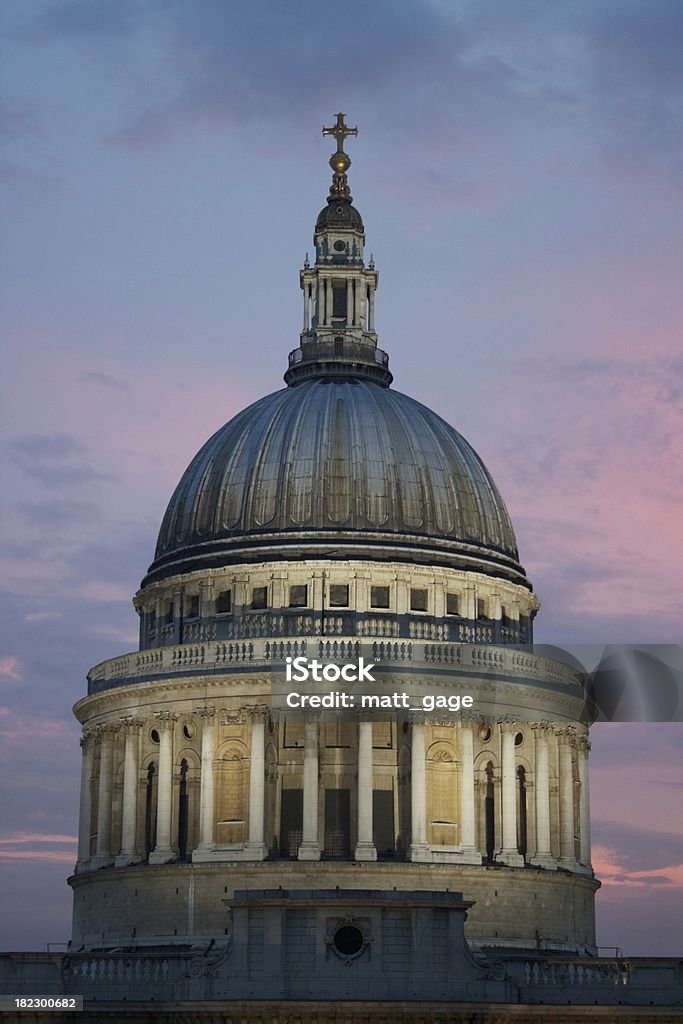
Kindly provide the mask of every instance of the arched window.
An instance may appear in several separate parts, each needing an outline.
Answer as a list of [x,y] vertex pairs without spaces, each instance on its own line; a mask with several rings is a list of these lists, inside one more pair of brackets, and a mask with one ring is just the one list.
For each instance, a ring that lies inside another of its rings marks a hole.
[[494,793],[493,770],[493,764],[489,761],[486,766],[485,811],[485,825],[486,857],[489,862],[493,862],[495,843],[495,812]]
[[525,859],[527,854],[527,796],[526,775],[524,767],[520,766],[517,769],[518,788],[517,841],[518,851]]
[[151,762],[147,771],[145,808],[145,854],[147,858],[154,848],[156,840],[157,793],[157,771],[155,763]]
[[180,860],[187,860],[188,825],[188,783],[187,779],[188,771],[188,765],[187,760],[183,757],[180,767],[179,799],[178,814],[178,847]]

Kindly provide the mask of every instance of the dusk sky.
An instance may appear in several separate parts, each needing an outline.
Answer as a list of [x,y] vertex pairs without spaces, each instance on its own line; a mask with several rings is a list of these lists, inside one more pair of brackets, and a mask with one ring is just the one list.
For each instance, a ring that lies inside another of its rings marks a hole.
[[[137,627],[131,599],[150,562],[165,505],[192,455],[214,431],[248,403],[281,387],[288,352],[298,345],[302,303],[297,276],[329,187],[331,142],[319,133],[341,109],[360,134],[349,142],[351,189],[381,276],[376,308],[380,345],[390,353],[395,386],[435,409],[473,444],[491,471],[513,516],[523,563],[542,602],[536,639],[551,643],[681,643],[683,304],[683,1],[671,0],[348,0],[344,3],[207,0],[5,0],[2,9],[2,315],[3,335],[0,728],[4,804],[0,834],[1,949],[37,949],[70,937],[70,891],[64,882],[75,861],[80,760],[79,728],[71,713],[91,665],[136,647]],[[607,724],[594,728],[591,766],[594,866],[604,885],[598,896],[598,943],[632,954],[683,954],[683,726]]]

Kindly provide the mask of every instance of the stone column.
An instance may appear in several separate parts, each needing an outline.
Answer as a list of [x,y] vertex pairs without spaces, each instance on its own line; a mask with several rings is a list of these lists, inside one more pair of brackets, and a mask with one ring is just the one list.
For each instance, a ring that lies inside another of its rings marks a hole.
[[462,762],[462,768],[460,778],[460,810],[461,814],[460,843],[462,851],[462,859],[464,863],[481,864],[482,858],[480,851],[476,848],[475,812],[474,755],[473,724],[463,720],[460,725],[460,735]]
[[91,856],[90,845],[92,809],[92,778],[94,754],[94,735],[89,732],[84,732],[80,742],[82,753],[82,763],[79,814],[78,867],[82,869]]
[[473,622],[476,618],[476,590],[473,584],[467,584],[464,589],[464,617],[468,620]]
[[355,859],[361,861],[373,861],[377,859],[377,854],[373,839],[373,767],[372,722],[360,722],[358,734],[358,781],[357,804],[357,842],[354,854]]
[[172,798],[173,788],[173,729],[177,715],[167,711],[155,712],[160,737],[156,844],[149,858],[149,864],[163,864],[175,859],[176,854],[171,845]]
[[200,804],[199,843],[192,856],[193,862],[211,858],[215,845],[214,772],[213,767],[215,748],[215,706],[204,706],[194,711],[202,721],[200,784]]
[[568,729],[561,729],[558,735],[559,757],[560,828],[560,865],[571,869],[576,867],[574,840],[575,823],[574,818],[574,790],[572,756],[574,737]]
[[124,768],[121,837],[120,851],[115,860],[115,866],[126,866],[141,859],[137,849],[137,819],[139,768],[139,740],[142,721],[129,716],[123,720],[125,740],[124,753]]
[[319,860],[321,855],[318,831],[318,802],[319,798],[318,789],[318,723],[314,721],[306,721],[305,727],[304,765],[303,780],[303,840],[298,852],[298,860]]
[[426,861],[431,860],[431,854],[427,843],[426,820],[426,776],[425,725],[421,722],[413,722],[412,728],[411,751],[411,841],[409,849],[409,860],[414,861]]
[[267,710],[264,706],[251,709],[251,739],[248,842],[245,846],[250,860],[265,860],[266,850],[264,839],[265,785],[265,718]]
[[590,806],[588,763],[589,753],[591,745],[587,735],[581,735],[578,740],[578,770],[580,785],[580,863],[590,870],[591,864]]
[[501,795],[502,809],[502,846],[497,856],[497,860],[509,866],[523,866],[525,860],[519,853],[517,846],[516,783],[514,742],[517,725],[505,723],[501,725],[502,751]]
[[115,729],[110,726],[104,726],[99,734],[100,750],[100,761],[98,795],[97,835],[96,850],[93,866],[99,867],[112,862],[111,847],[112,790],[113,776],[113,748]]
[[354,283],[352,278],[348,278],[346,283],[347,291],[347,326],[352,326],[354,318]]
[[374,316],[375,306],[375,286],[374,281],[370,283],[369,290],[368,326],[368,331],[374,331],[375,327],[375,320]]
[[333,304],[333,294],[332,279],[328,278],[326,282],[326,307],[325,322],[328,326],[332,324]]
[[303,331],[308,331],[309,327],[309,288],[308,284],[305,280],[302,285],[303,299],[303,325],[302,327]]
[[556,863],[551,854],[550,815],[550,794],[549,771],[548,726],[541,723],[533,723],[532,728],[535,739],[535,824],[536,846],[534,856],[530,859],[533,864],[548,868],[557,868]]
[[173,638],[172,642],[176,645],[182,642],[183,608],[183,599],[182,590],[179,588],[173,591]]

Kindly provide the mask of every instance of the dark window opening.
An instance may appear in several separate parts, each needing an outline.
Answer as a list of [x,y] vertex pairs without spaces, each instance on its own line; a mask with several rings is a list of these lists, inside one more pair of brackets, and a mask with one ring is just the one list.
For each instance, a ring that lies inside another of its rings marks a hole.
[[290,587],[289,596],[289,607],[308,607],[308,600],[307,593],[308,589],[307,585],[294,585]]
[[495,809],[494,798],[493,767],[490,761],[486,768],[485,811],[485,838],[486,856],[488,861],[492,862],[494,857],[495,839]]
[[179,856],[181,860],[187,860],[188,830],[188,785],[187,781],[188,767],[187,760],[183,758],[181,762],[180,771],[179,797],[178,818],[178,842]]
[[410,594],[410,606],[412,611],[427,612],[427,607],[428,593],[426,589],[411,589]]
[[156,778],[156,767],[153,762],[148,767],[147,774],[145,800],[145,854],[147,858],[154,848],[156,836],[156,797],[157,793]]
[[332,315],[334,320],[346,320],[346,308],[347,298],[346,283],[341,284],[333,284],[333,306]]
[[166,602],[165,612],[164,616],[164,620],[165,624],[169,624],[173,623],[174,619],[174,606],[173,602]]
[[381,586],[373,586],[371,589],[371,607],[374,608],[387,609],[390,607],[389,594],[389,587]]
[[446,598],[446,613],[449,615],[454,615],[456,616],[460,614],[459,607],[459,595],[454,593],[447,593]]
[[524,767],[520,766],[517,770],[518,782],[519,809],[518,818],[518,851],[525,859],[527,854],[527,799],[526,776]]
[[335,337],[334,342],[334,352],[335,356],[344,356],[344,342],[343,338],[339,337]]
[[157,611],[153,610],[148,612],[148,627],[151,633],[156,630],[156,612]]
[[348,789],[327,789],[325,794],[324,845],[324,856],[330,858],[342,858],[350,856],[350,793]]
[[363,948],[364,944],[363,934],[357,926],[347,924],[338,928],[334,935],[333,941],[336,949],[341,955],[349,957],[357,956]]
[[192,595],[188,597],[186,607],[186,618],[197,618],[199,615],[199,595]]
[[283,789],[281,801],[281,817],[280,850],[282,857],[295,859],[298,855],[298,851],[303,838],[303,789]]
[[229,613],[231,610],[231,590],[224,590],[219,592],[216,599],[216,613],[220,614]]
[[268,590],[267,586],[262,586],[260,587],[254,587],[252,591],[252,609],[259,610],[268,608]]
[[348,607],[349,601],[349,589],[348,585],[341,585],[335,584],[330,586],[330,592],[329,601],[330,607]]
[[478,598],[476,602],[477,618],[480,619],[486,619],[486,604],[484,599]]
[[395,850],[394,793],[390,790],[373,790],[373,840],[379,859],[394,857]]

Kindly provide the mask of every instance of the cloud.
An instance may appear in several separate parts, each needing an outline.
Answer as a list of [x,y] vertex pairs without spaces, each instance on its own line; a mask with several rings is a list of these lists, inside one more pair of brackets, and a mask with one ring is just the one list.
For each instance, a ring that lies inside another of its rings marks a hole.
[[127,381],[116,378],[106,373],[94,371],[82,372],[79,379],[86,383],[92,383],[113,390],[128,390],[128,385]]
[[45,526],[53,528],[66,525],[97,521],[103,517],[99,508],[95,503],[82,501],[56,498],[48,502],[25,502],[17,504],[18,510],[30,525],[41,527]]
[[4,656],[0,656],[0,678],[16,681],[22,681],[23,675],[20,666],[21,663],[19,657],[15,655],[8,655]]
[[80,592],[81,596],[89,600],[104,603],[115,602],[130,602],[131,598],[131,593],[129,587],[122,585],[111,580],[92,580],[82,585]]
[[592,835],[594,847],[598,850],[606,866],[600,871],[596,869],[597,877],[611,879],[617,871],[628,878],[641,879],[647,875],[658,878],[669,869],[679,878],[678,884],[683,884],[680,874],[683,863],[683,840],[680,834],[641,827],[632,823],[594,818],[592,822]]
[[86,447],[76,436],[59,433],[54,433],[49,435],[33,434],[20,436],[10,439],[7,446],[10,458],[17,467],[28,477],[37,479],[40,483],[49,488],[77,487],[85,483],[111,479],[110,474],[104,474],[79,459]]
[[145,22],[145,14],[150,10],[150,5],[140,0],[100,0],[94,5],[87,0],[69,0],[56,6],[50,5],[38,15],[33,24],[32,31],[37,37],[70,36],[81,37],[88,40],[99,38],[122,37],[129,36],[137,26]]
[[34,104],[25,100],[15,101],[0,98],[0,135],[8,140],[13,140],[40,137],[42,133],[39,115]]

